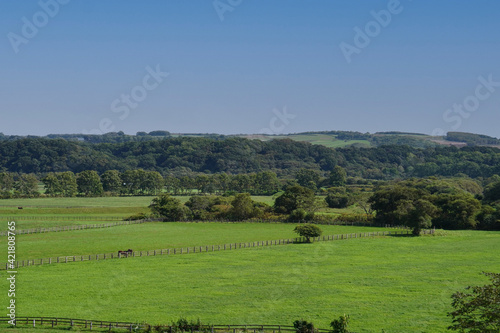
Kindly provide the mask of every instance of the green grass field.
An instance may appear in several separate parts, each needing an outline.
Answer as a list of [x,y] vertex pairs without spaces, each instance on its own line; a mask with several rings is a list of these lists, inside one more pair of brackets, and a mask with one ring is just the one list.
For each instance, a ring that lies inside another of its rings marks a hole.
[[[120,250],[132,249],[136,251],[142,251],[193,246],[216,245],[293,238],[299,236],[292,231],[296,224],[240,223],[168,223],[158,222],[123,226],[101,229],[95,229],[22,235],[17,236],[18,249],[16,253],[18,260],[35,259],[62,256],[114,253]],[[381,228],[365,227],[333,226],[325,225],[321,227],[324,235],[377,231]],[[4,236],[0,241],[0,247],[7,247],[7,240]]]
[[[0,218],[6,221],[12,219],[21,223],[19,229],[44,228],[64,226],[104,223],[111,222],[105,217],[112,217],[122,219],[140,213],[149,213],[148,205],[150,204],[154,196],[141,196],[137,197],[113,197],[91,198],[46,198],[24,199],[4,199],[0,200]],[[275,202],[273,196],[252,196],[254,200],[272,205]],[[186,202],[190,196],[174,196],[182,202]],[[7,223],[0,223],[0,231],[7,230]],[[18,209],[18,207],[23,207],[23,209]]]
[[[356,332],[426,332],[443,332],[451,320],[445,315],[450,309],[450,295],[470,284],[482,284],[486,282],[480,271],[499,271],[500,232],[465,232],[447,232],[447,236],[405,237],[387,237],[258,248],[241,249],[233,251],[173,256],[147,257],[26,267],[18,270],[18,315],[72,317],[95,319],[166,323],[184,317],[214,324],[289,324],[300,318],[312,321],[319,327],[327,328],[330,321],[345,313],[350,314],[352,321],[351,329]],[[6,281],[2,278],[0,285],[3,290],[7,289]]]
[[371,143],[367,140],[340,140],[336,138],[336,135],[322,134],[298,134],[296,135],[284,135],[268,137],[260,137],[265,140],[278,139],[290,139],[296,141],[301,141],[308,142],[312,144],[322,145],[327,147],[334,148],[340,148],[355,144],[361,145],[365,147],[371,147]]
[[[382,237],[255,248],[197,254],[133,258],[47,265],[19,268],[17,276],[17,316],[50,316],[123,321],[131,321],[167,324],[179,318],[199,319],[208,324],[275,324],[290,325],[294,320],[303,318],[314,322],[317,327],[327,328],[330,321],[345,313],[350,314],[352,320],[351,331],[361,332],[444,332],[451,321],[445,314],[451,310],[450,295],[468,285],[477,285],[487,282],[480,271],[500,272],[500,232],[450,231],[439,236],[409,237]],[[138,251],[292,238],[298,236],[293,232],[294,224],[230,223],[148,223],[139,225],[121,226],[111,228],[17,236],[16,259],[35,259],[58,256],[108,253],[131,248]],[[0,201],[0,216],[25,216],[31,219],[18,219],[17,229],[63,225],[105,223],[97,220],[98,216],[124,217],[146,211],[152,197],[111,197],[107,198],[45,198]],[[387,230],[367,227],[321,226],[324,235]],[[345,210],[322,209],[322,214],[335,214],[352,211],[352,207]],[[272,204],[272,197],[253,197],[257,200]],[[0,279],[0,288],[8,291],[6,279]],[[0,247],[7,248],[7,238],[1,237]],[[7,303],[7,293],[2,293],[2,305]],[[27,329],[17,329],[12,332],[32,332]],[[7,225],[6,220],[0,227],[4,231]],[[188,197],[179,197],[184,203]],[[11,331],[0,327],[1,332]],[[73,219],[81,215],[83,220]],[[51,221],[46,218],[59,217]]]

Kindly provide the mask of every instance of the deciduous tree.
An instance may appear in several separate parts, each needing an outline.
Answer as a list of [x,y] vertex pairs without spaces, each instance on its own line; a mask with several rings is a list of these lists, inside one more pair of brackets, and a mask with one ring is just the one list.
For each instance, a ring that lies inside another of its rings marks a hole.
[[498,333],[500,330],[500,274],[483,272],[483,274],[491,280],[491,284],[480,286],[470,286],[465,289],[470,292],[457,292],[452,295],[452,305],[455,310],[447,314],[452,317],[453,324],[447,329],[461,332],[480,333]]
[[78,187],[78,192],[82,193],[86,196],[99,196],[103,194],[103,188],[100,177],[96,171],[91,170],[87,170],[77,174],[77,179],[76,179]]
[[170,196],[169,194],[164,193],[153,199],[149,207],[151,209],[152,213],[168,221],[180,221],[185,219],[189,210],[177,199]]
[[311,238],[318,237],[322,234],[322,231],[317,225],[313,224],[300,224],[302,225],[297,225],[294,230],[294,232],[298,233],[301,237],[306,237],[306,241],[309,243],[311,242]]

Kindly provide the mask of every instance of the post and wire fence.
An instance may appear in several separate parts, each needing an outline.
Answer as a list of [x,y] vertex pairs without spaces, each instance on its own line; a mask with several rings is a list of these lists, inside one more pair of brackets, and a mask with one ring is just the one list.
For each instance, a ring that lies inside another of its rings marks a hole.
[[[8,263],[0,263],[0,270],[7,270],[21,267],[61,263],[66,263],[88,261],[94,261],[135,257],[163,256],[178,255],[233,250],[239,249],[261,247],[274,246],[303,243],[308,240],[304,237],[248,242],[238,242],[214,245],[210,245],[160,249],[142,251],[124,250],[111,253],[94,254],[84,255],[61,256],[45,258],[20,260]],[[384,236],[407,236],[411,235],[411,229],[403,230],[381,231],[341,234],[318,236],[320,237],[311,237],[311,241],[333,241]],[[422,230],[422,234],[434,234],[434,228],[427,230]]]

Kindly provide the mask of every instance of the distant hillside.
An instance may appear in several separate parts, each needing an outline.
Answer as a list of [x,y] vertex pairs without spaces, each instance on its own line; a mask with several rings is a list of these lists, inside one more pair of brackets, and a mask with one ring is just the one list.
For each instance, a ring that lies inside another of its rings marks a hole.
[[462,132],[449,132],[445,137],[437,137],[419,133],[393,131],[379,132],[373,134],[350,131],[322,131],[277,135],[253,134],[245,134],[225,135],[213,133],[173,133],[163,130],[148,132],[138,132],[134,135],[129,135],[122,132],[112,132],[100,135],[76,134],[51,134],[43,137],[29,136],[6,136],[0,132],[0,141],[12,141],[30,138],[64,139],[64,140],[96,144],[103,143],[141,142],[183,137],[207,138],[220,140],[232,137],[236,137],[266,141],[277,139],[289,139],[301,142],[306,142],[331,148],[356,147],[366,148],[387,145],[406,145],[416,148],[426,148],[451,145],[461,147],[466,145],[473,146],[500,146],[500,140],[489,136]]
[[491,145],[496,146],[500,145],[500,140],[496,138],[490,136],[470,133],[462,132],[448,132],[445,138],[448,141],[463,142],[470,146],[480,146]]
[[337,148],[353,146],[354,147],[376,147],[384,145],[406,145],[417,148],[426,148],[439,146],[438,142],[433,141],[434,137],[423,134],[415,133],[393,132],[379,132],[374,134],[366,133],[342,131],[323,131],[319,132],[307,132],[283,135],[243,135],[243,137],[255,139],[267,140],[287,138],[297,141],[303,141],[332,148]]
[[[320,144],[295,141],[289,138],[264,141],[233,137],[208,138],[204,137],[173,137],[116,143],[95,143],[57,138],[27,138],[12,140],[0,140],[0,171],[43,174],[50,172],[95,170],[100,173],[113,169],[121,171],[139,169],[159,171],[163,175],[185,175],[193,173],[229,173],[233,174],[272,171],[282,177],[294,176],[301,168],[316,170],[325,175],[337,165],[346,169],[348,176],[369,179],[384,179],[417,177],[466,175],[472,177],[490,177],[495,174],[500,174],[500,149],[489,147],[444,147],[416,148],[405,145],[385,145],[370,148],[348,147],[331,149]],[[385,135],[381,138],[393,137],[406,139],[405,135]]]

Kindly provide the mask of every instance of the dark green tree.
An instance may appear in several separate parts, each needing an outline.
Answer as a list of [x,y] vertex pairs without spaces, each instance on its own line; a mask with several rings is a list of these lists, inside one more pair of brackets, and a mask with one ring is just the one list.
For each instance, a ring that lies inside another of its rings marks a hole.
[[500,274],[483,272],[483,274],[491,280],[491,284],[480,286],[470,286],[465,289],[471,292],[457,292],[452,295],[452,305],[455,310],[447,314],[452,317],[453,324],[447,329],[461,332],[482,333],[498,333],[500,330]]
[[14,186],[15,194],[18,196],[31,198],[32,197],[38,197],[40,194],[38,190],[38,181],[37,177],[33,174],[21,174],[15,182]]
[[439,209],[437,215],[433,220],[433,224],[438,228],[451,229],[467,229],[474,228],[477,223],[475,217],[481,208],[481,204],[472,194],[466,193],[462,193],[458,194],[444,194],[434,195],[432,201]]
[[429,201],[425,199],[419,199],[415,200],[404,200],[400,202],[396,211],[399,216],[399,220],[406,226],[412,228],[412,233],[416,236],[420,235],[421,230],[432,226],[432,219],[436,214],[438,209]]
[[57,173],[56,176],[58,180],[61,187],[62,195],[65,197],[72,197],[76,195],[78,191],[76,176],[72,171],[67,171],[65,172]]
[[283,194],[276,198],[274,205],[274,209],[276,213],[283,214],[289,214],[296,209],[301,208],[309,212],[314,210],[315,204],[315,196],[312,190],[298,185],[294,185],[287,188]]
[[500,200],[500,181],[498,181],[487,186],[484,192],[484,200],[488,202],[492,202]]
[[349,319],[350,319],[349,315],[344,314],[337,319],[333,320],[330,324],[332,328],[332,333],[349,333],[348,328]]
[[128,170],[123,172],[120,176],[123,182],[123,188],[125,192],[125,193],[133,195],[138,195],[141,184],[141,172],[138,170]]
[[86,196],[101,196],[103,193],[103,188],[100,177],[96,171],[91,170],[87,170],[77,174],[76,180],[78,187],[78,193],[82,193]]
[[375,221],[382,224],[399,225],[404,224],[408,221],[406,218],[409,211],[413,206],[413,202],[429,196],[429,193],[424,190],[411,187],[404,186],[404,184],[397,184],[395,185],[383,187],[375,191],[369,200],[372,209],[376,211]]
[[231,203],[231,207],[229,213],[232,219],[239,221],[248,219],[257,216],[257,210],[255,209],[254,202],[251,198],[250,193],[240,193],[235,196]]
[[256,174],[255,179],[255,189],[256,193],[264,195],[271,195],[275,193],[279,190],[280,184],[278,179],[276,173],[269,171],[263,171],[265,172],[260,172]]
[[319,171],[303,168],[297,172],[297,173],[295,177],[299,185],[310,189],[314,191],[316,191],[317,188],[321,178]]
[[301,225],[297,225],[293,231],[299,234],[300,236],[305,237],[307,242],[310,243],[312,238],[321,236],[322,232],[322,231],[317,225],[311,224],[299,224]]
[[196,220],[207,220],[210,216],[211,209],[214,204],[214,197],[208,196],[191,196],[185,204],[190,210],[192,218]]
[[106,170],[101,176],[101,181],[103,186],[103,190],[107,192],[115,193],[119,193],[123,186],[123,184],[122,180],[120,176],[120,172],[116,170]]
[[76,178],[73,172],[68,171],[66,172],[54,173],[50,173],[45,176],[42,180],[45,186],[45,193],[51,196],[57,196],[72,197],[76,195],[78,191],[77,186]]
[[347,195],[343,195],[339,194],[330,193],[326,196],[325,201],[329,208],[344,208],[348,206],[349,202],[349,198]]
[[345,186],[347,178],[347,174],[344,168],[340,167],[341,166],[336,165],[330,173],[329,182],[331,186]]
[[164,179],[159,172],[155,171],[146,171],[143,178],[141,180],[141,189],[144,193],[156,195],[160,192],[162,191],[165,182]]
[[9,193],[11,192],[14,186],[14,178],[12,174],[7,172],[0,172],[0,194],[4,194]]
[[483,205],[480,212],[476,216],[478,223],[477,228],[485,230],[500,230],[500,206]]
[[304,320],[297,320],[293,322],[294,330],[295,328],[295,333],[313,333],[317,332],[312,322],[308,322]]
[[153,199],[151,204],[149,206],[153,214],[168,221],[180,221],[185,220],[189,211],[179,200],[170,196],[170,194],[164,193]]

